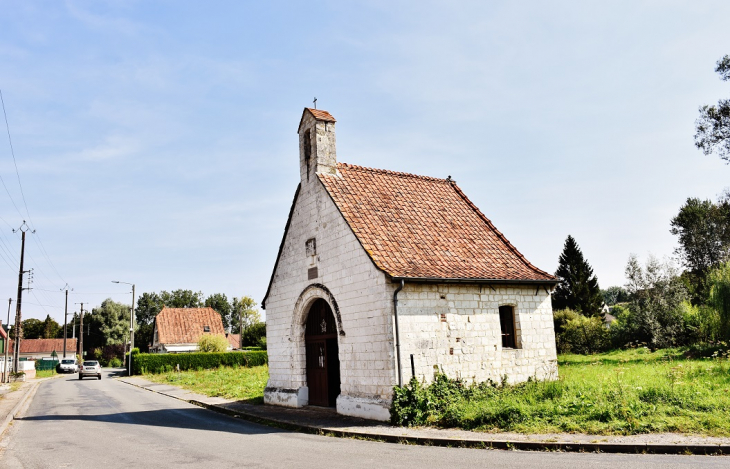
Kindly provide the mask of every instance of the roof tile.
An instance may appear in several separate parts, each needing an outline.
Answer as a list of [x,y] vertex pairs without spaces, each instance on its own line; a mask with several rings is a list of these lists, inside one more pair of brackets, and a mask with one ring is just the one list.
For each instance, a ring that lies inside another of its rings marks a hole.
[[225,335],[221,317],[216,311],[209,307],[201,308],[170,308],[166,307],[155,317],[158,335],[158,342],[164,344],[197,343],[200,337],[205,333],[204,327],[208,325],[211,334]]
[[393,277],[414,278],[544,281],[556,280],[553,276],[532,265],[494,226],[491,222],[466,196],[454,181],[353,165],[338,162],[338,175],[318,174],[319,178],[353,231],[377,267]]

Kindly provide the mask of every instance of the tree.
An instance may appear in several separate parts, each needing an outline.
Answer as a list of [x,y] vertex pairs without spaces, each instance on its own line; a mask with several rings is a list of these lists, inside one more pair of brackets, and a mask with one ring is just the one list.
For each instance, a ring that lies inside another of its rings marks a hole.
[[628,291],[624,288],[620,286],[612,286],[605,290],[601,290],[601,294],[603,298],[604,303],[609,306],[613,306],[619,303],[624,303],[629,301],[630,297]]
[[209,296],[205,301],[204,305],[212,308],[221,315],[223,326],[226,331],[230,330],[231,320],[231,312],[232,308],[225,294],[217,293]]
[[156,316],[162,309],[165,305],[161,297],[156,293],[144,293],[138,298],[135,313],[135,318],[138,325],[146,325],[151,324]]
[[164,305],[171,308],[198,308],[203,306],[203,292],[194,292],[190,290],[179,289],[171,292],[163,291],[158,294]]
[[702,301],[706,296],[705,278],[710,269],[727,259],[730,253],[730,202],[727,197],[721,197],[717,204],[709,200],[702,200],[695,198],[688,198],[686,202],[680,209],[678,214],[671,221],[671,234],[678,236],[679,247],[675,251],[689,272],[686,276],[691,285],[694,296],[695,303]]
[[22,321],[22,339],[36,339],[43,338],[44,330],[44,322],[34,318],[30,318]]
[[[696,147],[701,150],[706,155],[716,152],[720,158],[730,164],[730,99],[720,99],[717,105],[702,105],[699,110],[700,115],[695,123],[696,129],[696,133],[694,137]],[[730,80],[730,55],[726,55],[717,62],[715,70],[724,82]]]
[[[232,316],[231,320],[233,333],[245,333],[246,329],[255,324],[261,322],[260,313],[255,307],[257,304],[253,299],[247,296],[245,296],[239,299],[234,296],[232,303]],[[243,324],[242,328],[240,327],[239,320],[241,320]]]
[[198,342],[199,352],[225,352],[229,344],[225,336],[216,334],[204,334],[199,338]]
[[42,337],[48,339],[54,338],[62,338],[62,327],[53,319],[48,314],[46,318],[43,322]]
[[100,334],[102,341],[101,346],[124,344],[128,340],[130,323],[130,306],[128,305],[116,302],[110,299],[105,299],[99,307],[93,308],[89,318],[90,324],[96,333]]
[[626,287],[632,298],[629,305],[630,317],[624,319],[628,323],[620,327],[626,328],[634,339],[647,344],[652,350],[677,345],[683,336],[683,308],[682,303],[688,299],[687,291],[674,266],[667,262],[663,263],[651,255],[643,268],[639,262],[637,256],[632,254],[629,259],[625,271],[627,282]]
[[559,282],[552,297],[552,305],[555,310],[571,309],[587,316],[601,315],[601,309],[603,301],[597,279],[591,267],[585,259],[574,238],[569,234],[564,244],[564,249],[559,259],[559,265],[555,275],[558,277]]
[[709,289],[709,302],[719,314],[720,322],[720,334],[724,341],[730,340],[730,263],[726,263],[711,271],[708,277]]

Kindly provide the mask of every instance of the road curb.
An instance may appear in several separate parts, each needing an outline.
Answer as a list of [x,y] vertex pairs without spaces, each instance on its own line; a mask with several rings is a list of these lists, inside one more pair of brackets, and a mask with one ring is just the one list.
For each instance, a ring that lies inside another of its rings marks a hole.
[[119,379],[123,383],[148,391],[195,405],[219,413],[251,422],[302,433],[385,442],[389,443],[462,448],[532,451],[547,451],[597,453],[690,455],[714,455],[719,456],[730,455],[730,444],[688,444],[620,443],[598,442],[593,443],[502,440],[481,440],[425,437],[369,433],[299,424],[260,416],[192,399],[187,399]]
[[2,436],[7,429],[10,424],[16,417],[25,404],[31,400],[41,382],[39,381],[32,384],[31,386],[25,394],[14,407],[4,420],[0,425],[0,436]]

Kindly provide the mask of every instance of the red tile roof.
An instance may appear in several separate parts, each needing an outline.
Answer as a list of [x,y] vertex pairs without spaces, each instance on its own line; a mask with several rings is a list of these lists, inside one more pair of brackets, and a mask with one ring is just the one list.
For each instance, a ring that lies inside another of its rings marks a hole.
[[197,343],[201,335],[205,334],[204,327],[208,325],[211,334],[225,335],[221,316],[216,311],[209,307],[201,308],[170,308],[164,307],[155,319],[158,335],[158,343],[166,344]]
[[[50,355],[51,352],[55,350],[60,357],[63,353],[63,346],[64,338],[58,339],[22,339],[20,343],[20,353],[46,353]],[[66,348],[67,352],[75,353],[77,345],[77,338],[67,338],[67,343]],[[11,350],[14,350],[14,340],[10,339]]]
[[298,132],[301,127],[302,122],[307,112],[311,113],[314,118],[319,121],[330,122],[336,122],[336,119],[327,111],[309,108],[305,108],[303,112],[297,132]]
[[240,334],[234,334],[230,333],[232,334],[226,334],[226,337],[230,346],[234,349],[239,349],[240,347]]
[[356,236],[377,267],[392,277],[418,279],[463,279],[509,281],[555,281],[554,277],[532,265],[494,226],[450,179],[441,179],[338,163],[338,175],[318,174],[319,178]]

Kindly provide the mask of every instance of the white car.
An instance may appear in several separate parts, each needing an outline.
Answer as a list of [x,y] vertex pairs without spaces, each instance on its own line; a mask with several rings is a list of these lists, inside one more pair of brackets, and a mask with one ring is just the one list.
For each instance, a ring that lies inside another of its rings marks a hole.
[[62,359],[57,366],[57,371],[60,373],[74,373],[78,372],[79,367],[75,359]]
[[92,376],[97,377],[100,381],[101,377],[101,367],[98,361],[92,360],[88,360],[83,362],[79,370],[79,380],[83,379],[83,377],[88,376]]

